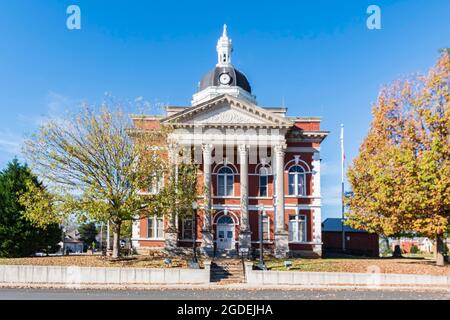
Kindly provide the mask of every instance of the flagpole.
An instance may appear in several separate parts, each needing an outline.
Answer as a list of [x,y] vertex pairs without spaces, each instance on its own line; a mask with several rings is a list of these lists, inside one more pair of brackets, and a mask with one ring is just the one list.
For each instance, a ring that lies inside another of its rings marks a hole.
[[341,221],[342,229],[342,251],[346,251],[346,240],[344,223],[345,219],[344,197],[345,196],[344,175],[345,158],[344,143],[344,126],[345,125],[341,124],[341,133],[340,137],[341,149],[341,205],[342,223]]

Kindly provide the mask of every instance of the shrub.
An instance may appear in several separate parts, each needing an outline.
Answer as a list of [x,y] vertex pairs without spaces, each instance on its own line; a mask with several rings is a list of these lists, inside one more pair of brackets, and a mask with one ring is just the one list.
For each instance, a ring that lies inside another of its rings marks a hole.
[[410,250],[411,255],[412,254],[416,254],[421,252],[420,251],[419,248],[415,245],[413,245]]

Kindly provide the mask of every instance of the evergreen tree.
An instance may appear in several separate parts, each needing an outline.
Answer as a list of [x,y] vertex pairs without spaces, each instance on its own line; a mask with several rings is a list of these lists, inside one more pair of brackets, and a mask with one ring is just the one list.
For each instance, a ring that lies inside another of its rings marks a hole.
[[79,235],[80,233],[79,239],[84,242],[85,245],[90,246],[92,245],[92,243],[96,242],[96,238],[98,231],[96,226],[94,222],[91,222],[83,224],[78,228]]
[[39,250],[56,250],[56,245],[61,239],[61,231],[58,224],[51,224],[44,228],[35,227],[32,223],[25,218],[22,213],[24,209],[19,200],[20,195],[28,190],[28,183],[32,183],[35,186],[44,189],[26,165],[21,164],[15,159],[9,163],[6,169],[0,172],[0,256],[5,257],[17,257],[28,256]]

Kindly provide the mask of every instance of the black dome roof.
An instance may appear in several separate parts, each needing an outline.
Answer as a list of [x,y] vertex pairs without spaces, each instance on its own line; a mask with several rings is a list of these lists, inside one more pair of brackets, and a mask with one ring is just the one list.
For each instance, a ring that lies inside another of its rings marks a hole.
[[199,91],[203,90],[211,86],[220,86],[219,78],[222,73],[227,73],[231,76],[231,81],[230,86],[237,86],[241,88],[251,94],[251,87],[245,75],[233,67],[220,67],[216,66],[215,68],[210,71],[204,76],[200,82]]

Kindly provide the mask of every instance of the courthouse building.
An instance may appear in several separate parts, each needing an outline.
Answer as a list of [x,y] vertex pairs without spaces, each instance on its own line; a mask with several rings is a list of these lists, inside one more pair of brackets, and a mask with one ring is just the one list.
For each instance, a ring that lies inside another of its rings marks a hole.
[[[251,251],[259,246],[260,237],[262,237],[265,248],[280,256],[291,255],[321,255],[322,248],[321,229],[321,193],[320,180],[321,168],[320,145],[329,133],[320,129],[320,118],[305,116],[288,116],[285,107],[265,107],[258,104],[247,77],[232,65],[232,42],[225,27],[217,45],[217,65],[202,78],[189,106],[168,106],[165,117],[144,116],[134,118],[135,128],[149,130],[163,124],[176,124],[178,129],[171,133],[167,145],[172,162],[178,148],[191,148],[199,165],[199,181],[204,185],[202,195],[198,202],[196,223],[191,219],[180,219],[176,224],[176,233],[167,233],[168,219],[158,216],[142,219],[133,224],[133,245],[139,251],[152,248],[164,248],[169,244],[184,247],[192,246],[194,239],[205,253],[224,252],[234,253]],[[197,224],[197,230],[192,229]]]

